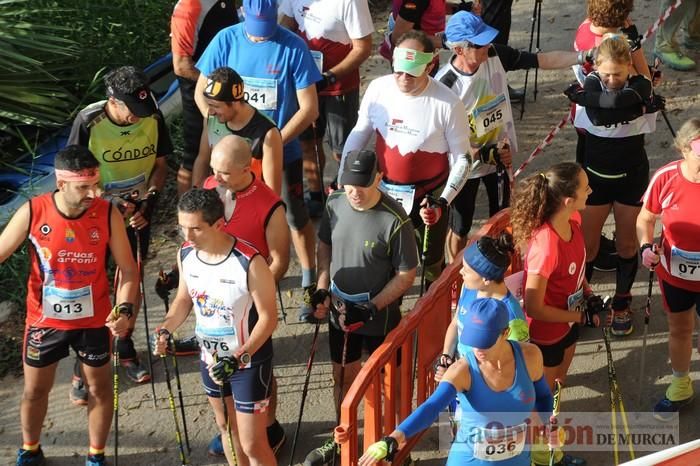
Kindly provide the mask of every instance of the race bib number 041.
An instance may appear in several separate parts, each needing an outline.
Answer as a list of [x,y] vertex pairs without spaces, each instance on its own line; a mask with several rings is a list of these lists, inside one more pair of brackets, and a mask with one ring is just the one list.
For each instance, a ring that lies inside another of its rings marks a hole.
[[277,108],[277,81],[274,79],[242,77],[245,84],[244,93],[244,97],[246,101],[257,109],[263,111],[275,111]]

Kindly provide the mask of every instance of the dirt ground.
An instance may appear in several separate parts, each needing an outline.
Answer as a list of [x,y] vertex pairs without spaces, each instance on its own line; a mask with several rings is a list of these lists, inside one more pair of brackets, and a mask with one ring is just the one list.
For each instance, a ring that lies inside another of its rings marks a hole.
[[[172,416],[168,408],[163,371],[160,361],[154,363],[158,407],[152,406],[149,384],[136,386],[121,376],[120,401],[120,456],[122,463],[134,466],[179,465]],[[298,264],[295,260],[281,286],[289,323],[280,322],[274,336],[275,352],[275,371],[279,386],[278,418],[286,431],[288,440],[279,457],[279,464],[288,464],[313,327],[296,323],[301,296],[299,291],[300,275]],[[668,335],[656,285],[653,292],[653,307],[647,342],[645,380],[639,380],[639,363],[643,324],[641,312],[635,314],[636,330],[632,336],[612,342],[618,378],[628,411],[649,410],[663,393],[670,378],[666,343]],[[51,466],[83,465],[87,446],[85,409],[71,406],[68,397],[72,359],[66,359],[60,364],[44,426],[42,444]],[[605,351],[599,330],[584,329],[563,395],[563,411],[598,411],[608,417],[608,389]],[[515,160],[517,166],[566,113],[569,104],[561,92],[572,79],[571,70],[539,72],[537,102],[532,101],[534,73],[529,74],[527,106],[523,120],[516,123],[521,150]],[[307,451],[323,442],[334,423],[330,367],[326,332],[324,328],[313,370],[295,460],[301,463]],[[206,446],[215,431],[212,415],[201,387],[196,357],[186,357],[179,360],[182,379],[191,449],[190,463],[195,465],[220,464],[217,460],[207,457]],[[584,16],[584,2],[553,0],[543,3],[541,38],[542,50],[570,49],[575,30]],[[0,385],[0,464],[13,464],[17,448],[20,443],[19,411],[23,379],[7,376]],[[688,118],[699,114],[697,71],[682,73],[664,69],[665,80],[657,91],[666,97],[670,121],[676,129]],[[174,262],[178,239],[173,226],[163,226],[154,236],[146,277],[146,290],[152,291],[159,267],[169,268]],[[574,160],[575,132],[568,125],[525,171],[526,175],[561,160]],[[678,156],[672,149],[670,132],[660,118],[656,133],[647,138],[647,149],[653,170]],[[533,0],[518,0],[514,5],[511,45],[524,49],[528,47]],[[437,450],[437,431],[433,429],[412,455],[426,465],[444,465],[446,450]],[[700,402],[685,410],[680,419],[680,442],[700,438]],[[640,30],[645,30],[658,16],[657,0],[638,0],[633,16]],[[363,67],[363,85],[378,76],[389,72],[388,64],[375,53]],[[164,305],[153,292],[147,296],[150,328],[162,321]],[[593,282],[597,293],[605,294],[614,292],[614,273],[596,273]],[[647,273],[640,271],[633,291],[636,309],[644,306]],[[614,464],[611,453],[583,452],[591,466]],[[137,327],[135,339],[146,361],[142,320]],[[509,80],[514,87],[523,87],[525,72],[509,73]],[[481,193],[475,228],[486,218],[485,203]],[[698,354],[694,351],[691,371],[694,378],[699,376]],[[404,309],[409,310],[418,292],[414,285]],[[378,30],[383,30],[386,15],[375,17]],[[179,335],[189,335],[193,327],[192,318]],[[325,173],[328,182],[336,166],[330,162]],[[642,403],[638,404],[637,395],[640,384],[644,388]],[[375,34],[375,45],[379,43],[379,34]],[[112,438],[107,453],[112,454]]]

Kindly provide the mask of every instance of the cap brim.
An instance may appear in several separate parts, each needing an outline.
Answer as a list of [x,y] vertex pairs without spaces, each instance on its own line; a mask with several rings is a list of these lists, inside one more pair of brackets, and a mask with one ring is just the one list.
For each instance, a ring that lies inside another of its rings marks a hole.
[[475,45],[484,46],[492,43],[498,34],[498,30],[492,27],[485,24],[482,32],[471,38],[465,40]]
[[369,187],[374,180],[376,174],[376,170],[369,174],[352,172],[346,169],[343,172],[338,182],[342,185],[346,185],[364,187]]
[[487,331],[482,328],[471,328],[465,325],[462,330],[460,338],[460,342],[464,345],[483,350],[490,348],[496,343],[501,332],[499,331]]
[[123,101],[131,113],[137,117],[144,118],[152,115],[157,112],[157,107],[151,95],[151,97],[142,101],[137,102],[129,101]]
[[265,37],[263,38],[271,37],[275,32],[277,30],[278,24],[277,22],[263,20],[249,19],[251,18],[245,20],[244,24],[246,32],[250,35],[256,37]]
[[405,61],[401,60],[394,60],[393,63],[394,72],[401,72],[406,73],[414,77],[421,76],[425,71],[427,65],[412,65]]

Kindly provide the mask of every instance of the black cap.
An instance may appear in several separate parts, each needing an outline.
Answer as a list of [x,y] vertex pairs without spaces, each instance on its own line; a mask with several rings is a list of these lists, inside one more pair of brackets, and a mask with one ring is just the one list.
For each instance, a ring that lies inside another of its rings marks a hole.
[[372,151],[366,150],[351,151],[347,154],[344,165],[342,175],[339,180],[340,184],[364,187],[369,187],[374,181],[378,170],[376,154]]
[[218,101],[226,102],[230,102],[242,100],[244,96],[244,82],[238,73],[234,70],[230,68],[217,68],[207,80],[203,93],[206,98]]
[[143,118],[153,115],[157,110],[157,104],[148,86],[143,86],[130,93],[122,93],[114,89],[110,86],[107,90],[109,96],[112,96],[121,101],[126,105],[130,112],[134,114],[136,117]]

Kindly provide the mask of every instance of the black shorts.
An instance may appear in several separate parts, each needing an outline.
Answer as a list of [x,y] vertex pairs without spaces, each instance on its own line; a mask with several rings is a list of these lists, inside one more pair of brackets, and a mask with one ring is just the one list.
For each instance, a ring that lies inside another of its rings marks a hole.
[[111,342],[110,331],[105,327],[84,329],[60,330],[52,328],[39,328],[31,326],[26,329],[23,347],[23,358],[25,363],[30,366],[40,368],[48,366],[68,356],[70,347],[75,351],[79,360],[86,365],[93,367],[100,367],[110,362],[110,346]]
[[689,291],[675,286],[659,278],[660,288],[665,310],[668,312],[673,313],[683,312],[688,310],[695,306],[695,309],[700,317],[700,292]]
[[309,220],[309,214],[304,202],[303,191],[303,162],[301,158],[300,159],[290,162],[284,166],[283,175],[283,183],[281,196],[286,206],[286,218],[290,228],[298,231],[305,227]]
[[545,367],[556,367],[563,362],[565,350],[577,342],[579,335],[579,324],[574,324],[569,331],[560,341],[550,345],[544,345],[536,343],[534,344],[541,350],[543,357],[543,362]]
[[510,185],[509,180],[505,179],[500,187],[503,188],[501,199],[499,199],[499,176],[496,172],[477,178],[469,179],[453,201],[450,210],[449,226],[451,231],[462,237],[467,236],[472,226],[476,203],[476,199],[480,182],[484,184],[487,194],[489,210],[489,217],[494,215],[503,208],[509,205],[510,191]]
[[618,178],[612,178],[602,177],[590,168],[586,166],[586,171],[592,191],[587,199],[586,204],[591,206],[606,205],[616,202],[625,205],[636,207],[640,207],[642,204],[641,200],[648,185],[649,181],[649,165],[647,160],[636,168],[631,169],[624,173]]
[[[263,413],[267,411],[272,388],[272,360],[271,358],[255,366],[237,371],[223,386],[224,395],[229,397],[233,394],[236,411],[249,414]],[[208,397],[215,398],[220,398],[221,386],[215,383],[210,377],[205,362],[200,359],[200,370],[203,386]]]
[[[354,333],[349,333],[347,343],[345,363],[347,364],[361,360],[362,354],[363,347],[370,355],[384,342],[386,335],[375,336],[365,335]],[[329,343],[331,356],[331,360],[335,363],[342,364],[343,347],[345,334],[342,330],[338,329],[329,322]],[[399,353],[397,364],[400,364],[400,355]]]
[[303,141],[310,141],[314,139],[322,140],[326,134],[328,135],[327,142],[331,149],[334,153],[341,154],[345,141],[357,122],[359,107],[359,88],[346,94],[337,96],[319,96],[319,116],[315,123],[315,135],[313,128],[309,127],[300,134],[299,139]]

